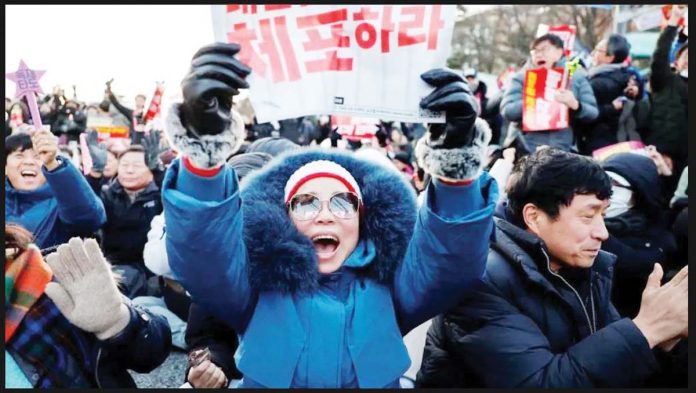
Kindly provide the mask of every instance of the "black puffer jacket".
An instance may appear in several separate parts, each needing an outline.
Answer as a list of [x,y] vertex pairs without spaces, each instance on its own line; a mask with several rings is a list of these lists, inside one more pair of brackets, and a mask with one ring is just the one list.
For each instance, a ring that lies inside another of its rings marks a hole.
[[113,264],[130,264],[143,265],[143,251],[152,219],[163,211],[160,190],[153,180],[132,202],[116,177],[107,189],[100,194],[107,214],[107,222],[102,228],[102,248],[107,259]]
[[547,251],[541,239],[512,224],[496,218],[496,241],[491,245],[484,279],[470,294],[463,297],[458,305],[434,320],[427,337],[422,366],[418,375],[417,386],[426,387],[623,387],[636,386],[658,369],[657,361],[644,336],[631,320],[620,318],[610,301],[614,257],[601,251],[591,269],[574,269],[555,275],[549,271]]
[[651,92],[651,108],[648,121],[648,131],[642,138],[648,144],[655,145],[658,151],[668,154],[675,160],[675,172],[679,173],[686,164],[688,149],[688,81],[673,71],[670,66],[669,57],[671,46],[677,34],[677,27],[667,26],[658,39],[656,49],[653,55],[651,66],[650,84]]
[[[241,379],[242,375],[236,366],[234,355],[239,344],[236,331],[230,327],[219,319],[215,317],[196,303],[192,303],[189,309],[188,325],[186,331],[186,342],[191,351],[207,347],[210,351],[211,358],[210,359],[213,363],[222,369],[228,380],[237,379]],[[188,367],[184,375],[188,376]]]
[[626,67],[619,64],[608,64],[589,69],[589,81],[595,96],[600,115],[591,123],[578,123],[575,128],[578,135],[580,153],[590,155],[593,150],[616,143],[619,119],[622,111],[615,109],[612,103],[615,99],[621,96],[630,79],[631,74]]
[[636,200],[634,207],[627,212],[618,216],[604,219],[610,235],[609,239],[602,244],[602,249],[617,256],[613,294],[612,299],[621,316],[635,317],[639,309],[642,294],[648,276],[653,269],[654,263],[660,263],[667,272],[671,267],[672,255],[677,249],[676,240],[670,230],[665,219],[667,215],[664,202],[661,198],[661,184],[655,163],[647,157],[630,153],[623,153],[612,156],[601,164],[604,170],[614,172],[625,178],[630,184]]

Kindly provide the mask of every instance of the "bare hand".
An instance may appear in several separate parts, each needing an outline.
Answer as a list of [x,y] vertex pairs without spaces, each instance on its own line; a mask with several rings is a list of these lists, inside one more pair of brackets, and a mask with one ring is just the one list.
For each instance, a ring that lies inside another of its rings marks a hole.
[[613,99],[612,104],[615,110],[620,111],[618,110],[622,110],[623,106],[623,100],[620,98],[618,98],[614,100]]
[[197,366],[190,368],[187,377],[189,383],[195,388],[220,388],[226,386],[227,379],[221,368],[208,360],[206,360]]
[[664,285],[660,285],[663,274],[662,267],[656,263],[654,269],[649,277],[643,294],[639,314],[632,320],[644,335],[651,348],[660,345],[669,346],[669,341],[681,336],[685,330],[688,330],[688,266],[686,266],[675,275],[672,280]]
[[628,97],[632,98],[636,98],[638,95],[639,91],[639,87],[635,85],[630,85],[624,90],[624,94]]
[[508,162],[513,163],[515,159],[515,157],[516,149],[513,147],[509,147],[511,148],[504,149],[502,153],[503,159]]
[[33,148],[37,153],[42,161],[43,165],[50,171],[58,167],[59,164],[56,158],[58,151],[58,138],[49,131],[45,130],[42,130],[33,134],[32,139]]
[[671,159],[669,164],[663,155],[656,150],[655,146],[650,145],[645,148],[647,155],[655,164],[657,168],[658,174],[665,176],[671,176],[672,172]]
[[559,89],[553,98],[557,101],[566,105],[571,109],[576,111],[579,107],[579,103],[573,93],[573,92],[567,89]]

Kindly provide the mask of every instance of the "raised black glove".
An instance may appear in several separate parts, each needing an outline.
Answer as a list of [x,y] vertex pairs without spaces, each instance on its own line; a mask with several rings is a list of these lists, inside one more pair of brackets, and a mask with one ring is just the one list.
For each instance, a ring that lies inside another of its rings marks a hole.
[[145,160],[148,167],[151,171],[156,170],[159,165],[159,154],[166,150],[160,147],[160,139],[161,131],[157,130],[151,130],[148,135],[145,135],[142,139],[142,144],[145,150]]
[[198,50],[192,59],[190,70],[181,83],[184,102],[174,106],[167,116],[167,125],[166,130],[174,147],[179,151],[188,156],[195,166],[203,168],[213,167],[224,163],[227,158],[238,150],[244,138],[244,123],[240,116],[232,112],[232,97],[239,93],[238,89],[250,87],[245,79],[252,70],[234,57],[240,50],[239,44],[215,43]]
[[433,69],[421,75],[421,79],[427,83],[436,87],[434,91],[421,100],[420,107],[434,111],[445,111],[445,123],[429,124],[428,131],[419,141],[416,147],[416,155],[419,166],[432,175],[453,180],[465,180],[478,177],[482,168],[482,164],[491,135],[490,129],[486,122],[478,118],[476,109],[478,105],[475,98],[471,93],[466,83],[458,73],[445,69]]
[[94,130],[87,131],[86,140],[88,149],[92,162],[92,170],[98,173],[103,173],[103,171],[107,162],[107,149],[104,143],[98,143],[98,132]]

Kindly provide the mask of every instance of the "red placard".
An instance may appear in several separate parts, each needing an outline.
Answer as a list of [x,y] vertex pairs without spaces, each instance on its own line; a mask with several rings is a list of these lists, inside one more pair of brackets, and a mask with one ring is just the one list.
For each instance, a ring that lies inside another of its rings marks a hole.
[[564,53],[567,58],[572,54],[576,35],[577,29],[575,25],[567,25],[549,26],[544,24],[540,24],[537,31],[537,37],[548,33],[553,34],[559,36],[562,40],[564,44]]
[[560,86],[562,82],[564,69],[560,68],[549,69],[543,68],[531,69],[526,71],[523,88],[523,106],[522,123],[524,131],[554,131],[569,127],[569,108],[565,105],[555,101],[553,97]]

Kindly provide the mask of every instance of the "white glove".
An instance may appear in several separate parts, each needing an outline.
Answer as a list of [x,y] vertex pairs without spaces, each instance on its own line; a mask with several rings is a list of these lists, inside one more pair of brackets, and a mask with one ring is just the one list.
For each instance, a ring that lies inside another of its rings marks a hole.
[[84,242],[79,238],[75,237],[70,239],[69,243],[60,245],[57,251],[47,256],[46,260],[59,282],[52,282],[47,285],[45,293],[53,301],[64,316],[73,324],[83,330],[93,333],[101,340],[105,340],[118,334],[126,327],[130,319],[130,314],[127,307],[123,302],[109,264],[105,259],[95,239],[88,239]]

